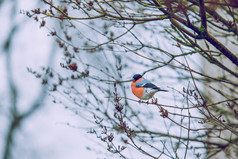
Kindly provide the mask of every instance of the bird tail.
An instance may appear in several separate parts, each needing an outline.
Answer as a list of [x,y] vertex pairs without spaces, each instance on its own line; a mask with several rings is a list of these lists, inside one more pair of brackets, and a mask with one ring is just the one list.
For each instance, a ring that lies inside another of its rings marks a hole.
[[157,88],[158,91],[161,91],[168,92],[168,90],[160,89],[162,88]]

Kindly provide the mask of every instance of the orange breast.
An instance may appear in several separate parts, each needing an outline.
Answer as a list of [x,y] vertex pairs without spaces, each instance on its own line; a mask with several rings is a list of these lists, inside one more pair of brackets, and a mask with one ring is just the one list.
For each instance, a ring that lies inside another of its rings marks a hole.
[[137,82],[132,81],[131,86],[132,91],[134,95],[140,99],[141,99],[143,95],[144,89],[143,87],[136,87],[135,84],[136,83],[142,80],[142,78],[136,81]]

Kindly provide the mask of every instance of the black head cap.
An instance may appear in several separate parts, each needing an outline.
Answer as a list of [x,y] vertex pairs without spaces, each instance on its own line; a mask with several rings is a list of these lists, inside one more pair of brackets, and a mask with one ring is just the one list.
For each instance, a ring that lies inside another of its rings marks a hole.
[[136,81],[142,77],[140,74],[135,74],[133,77],[134,80]]

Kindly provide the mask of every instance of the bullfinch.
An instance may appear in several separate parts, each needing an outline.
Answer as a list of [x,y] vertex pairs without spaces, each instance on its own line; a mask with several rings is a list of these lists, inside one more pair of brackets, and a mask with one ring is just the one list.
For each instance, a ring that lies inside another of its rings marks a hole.
[[168,92],[168,90],[164,90],[158,87],[152,83],[148,80],[144,78],[139,74],[135,74],[133,77],[133,80],[131,84],[131,89],[134,95],[140,99],[145,100],[147,100],[153,97],[155,93],[159,92],[160,91]]

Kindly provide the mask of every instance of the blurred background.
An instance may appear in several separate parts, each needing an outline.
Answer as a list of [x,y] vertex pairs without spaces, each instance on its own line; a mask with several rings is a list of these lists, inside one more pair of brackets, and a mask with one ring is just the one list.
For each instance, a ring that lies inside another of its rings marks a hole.
[[[32,74],[28,72],[27,68],[38,70],[43,67],[48,66],[54,67],[60,65],[55,62],[59,56],[59,50],[54,39],[48,36],[49,30],[41,29],[37,23],[22,13],[26,10],[31,10],[39,7],[43,4],[39,1],[23,0],[0,0],[0,18],[2,21],[0,39],[0,120],[0,158],[4,158],[5,151],[11,151],[12,158],[26,159],[35,158],[56,158],[63,159],[68,158],[75,159],[81,156],[87,156],[87,158],[96,158],[96,153],[88,152],[86,146],[96,143],[91,139],[93,135],[89,135],[85,129],[77,128],[80,119],[71,111],[67,111],[61,104],[53,104],[48,95],[47,89],[42,87],[41,81],[37,80]],[[14,116],[19,116],[25,119],[19,121],[14,121]],[[69,123],[77,127],[72,127],[66,124]]]

